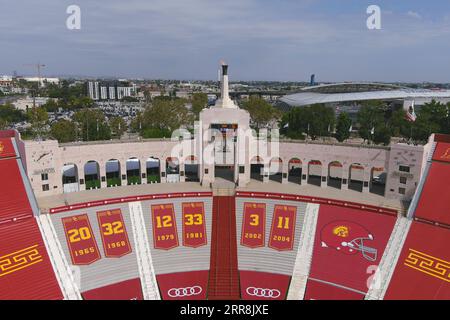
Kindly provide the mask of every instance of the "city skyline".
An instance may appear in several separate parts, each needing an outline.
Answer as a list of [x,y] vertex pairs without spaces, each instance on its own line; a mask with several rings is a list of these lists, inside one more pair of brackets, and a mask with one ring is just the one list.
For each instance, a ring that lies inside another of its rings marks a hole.
[[[219,59],[225,59],[230,65],[230,81],[264,80],[271,81],[307,81],[314,72],[318,81],[449,82],[450,67],[446,55],[450,48],[450,10],[445,1],[434,1],[425,5],[419,1],[347,1],[343,3],[322,0],[284,1],[277,2],[248,0],[223,2],[198,0],[186,2],[177,0],[167,1],[150,1],[136,0],[127,2],[111,1],[100,5],[83,0],[77,2],[44,0],[37,3],[28,0],[21,3],[2,1],[0,44],[4,53],[0,63],[0,74],[12,74],[14,70],[23,75],[35,75],[35,70],[24,65],[41,61],[45,66],[43,76],[62,75],[73,76],[162,79],[216,80]],[[67,6],[77,4],[81,9],[81,30],[70,30],[66,28]],[[378,5],[381,9],[381,30],[369,30],[366,25],[367,16],[366,10],[369,5]]]

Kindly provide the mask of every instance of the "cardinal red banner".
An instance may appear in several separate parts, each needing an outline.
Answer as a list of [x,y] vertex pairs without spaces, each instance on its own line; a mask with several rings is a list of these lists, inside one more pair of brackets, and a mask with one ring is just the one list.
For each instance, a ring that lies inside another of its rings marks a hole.
[[105,256],[110,258],[121,257],[128,254],[132,252],[127,232],[121,211],[120,209],[110,210],[97,212],[97,217],[100,228]]
[[95,237],[94,236],[87,214],[80,215],[64,218],[62,220],[65,231],[67,242],[71,256],[72,261],[74,265],[89,265],[101,258]]
[[242,224],[241,241],[241,246],[246,246],[252,248],[263,247],[265,244],[265,221],[266,205],[263,203],[244,203],[244,207]]
[[270,236],[269,243],[269,247],[279,251],[289,250],[293,250],[294,238],[295,227],[296,221],[296,212],[297,208],[294,206],[279,205],[275,205],[274,210]]
[[194,202],[190,203],[182,203],[183,219],[183,246],[196,248],[207,244],[207,240],[205,220],[204,206],[203,202]]
[[160,205],[152,205],[151,208],[152,212],[153,230],[154,248],[159,249],[168,250],[179,246],[178,236],[174,210],[173,204],[164,204]]

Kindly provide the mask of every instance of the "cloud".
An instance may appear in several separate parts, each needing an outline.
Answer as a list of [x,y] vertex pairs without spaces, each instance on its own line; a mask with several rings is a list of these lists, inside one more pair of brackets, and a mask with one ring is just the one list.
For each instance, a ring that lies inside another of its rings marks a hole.
[[417,19],[422,19],[422,16],[418,13],[414,11],[408,11],[407,14],[410,17]]

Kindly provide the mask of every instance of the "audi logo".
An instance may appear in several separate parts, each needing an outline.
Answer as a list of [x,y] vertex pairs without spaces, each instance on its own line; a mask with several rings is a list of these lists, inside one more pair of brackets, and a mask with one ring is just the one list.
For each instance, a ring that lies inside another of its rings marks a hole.
[[188,297],[198,295],[202,292],[202,288],[199,286],[191,286],[193,287],[177,288],[172,288],[168,290],[168,293],[169,297],[173,298],[182,297]]
[[275,299],[279,297],[280,297],[281,293],[280,291],[276,289],[260,288],[252,287],[248,287],[246,290],[247,294],[251,296],[255,296],[261,298],[270,298]]

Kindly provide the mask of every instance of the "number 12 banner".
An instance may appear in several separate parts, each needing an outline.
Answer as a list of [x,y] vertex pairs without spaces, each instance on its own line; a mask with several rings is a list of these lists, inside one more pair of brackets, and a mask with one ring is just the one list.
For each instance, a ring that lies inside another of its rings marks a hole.
[[241,245],[246,246],[252,248],[263,247],[265,244],[265,221],[266,205],[263,203],[244,203],[244,207],[242,224]]
[[93,232],[87,214],[80,215],[64,218],[61,220],[65,231],[67,242],[71,256],[72,262],[75,265],[89,265],[101,258]]
[[179,246],[178,236],[174,210],[173,204],[164,204],[160,205],[151,205],[153,226],[153,230],[154,248],[159,249],[168,250]]
[[183,219],[183,246],[196,248],[207,244],[207,240],[205,220],[204,206],[203,202],[194,202],[190,203],[182,203]]
[[296,214],[297,208],[294,206],[279,205],[275,205],[269,242],[269,247],[279,251],[291,250],[293,249],[295,228],[296,220]]
[[103,244],[105,256],[112,258],[121,257],[128,254],[132,251],[126,229],[122,214],[120,209],[110,210],[97,212],[97,217],[100,228]]

